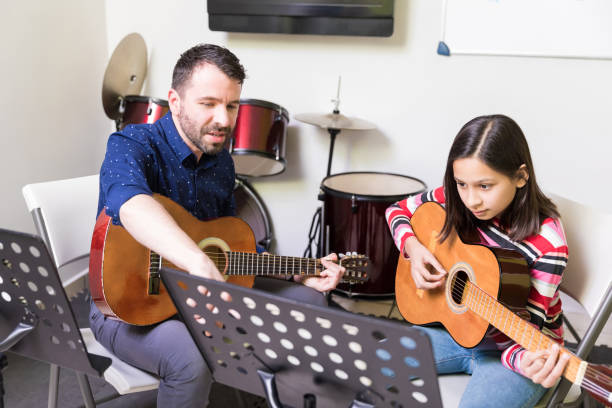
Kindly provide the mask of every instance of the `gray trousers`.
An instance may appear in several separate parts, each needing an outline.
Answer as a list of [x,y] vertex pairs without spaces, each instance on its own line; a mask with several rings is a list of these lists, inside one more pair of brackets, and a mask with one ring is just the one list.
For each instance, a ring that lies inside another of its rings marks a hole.
[[[97,340],[120,359],[136,367],[161,377],[157,398],[157,407],[195,407],[202,408],[207,406],[212,377],[204,360],[183,322],[176,316],[158,324],[150,326],[136,326],[104,317],[92,301],[89,318],[91,328]],[[277,279],[256,277],[254,288],[266,291],[301,302],[323,306],[327,306],[327,299],[320,293],[305,286]]]

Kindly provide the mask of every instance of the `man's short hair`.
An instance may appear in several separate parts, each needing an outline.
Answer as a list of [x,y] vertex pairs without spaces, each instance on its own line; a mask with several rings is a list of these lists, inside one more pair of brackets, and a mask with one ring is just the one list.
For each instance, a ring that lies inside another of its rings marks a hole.
[[237,57],[232,52],[225,48],[214,44],[199,44],[182,53],[173,70],[172,84],[172,88],[180,93],[185,85],[190,80],[194,70],[204,64],[211,64],[217,67],[226,75],[242,84],[246,76],[245,70]]

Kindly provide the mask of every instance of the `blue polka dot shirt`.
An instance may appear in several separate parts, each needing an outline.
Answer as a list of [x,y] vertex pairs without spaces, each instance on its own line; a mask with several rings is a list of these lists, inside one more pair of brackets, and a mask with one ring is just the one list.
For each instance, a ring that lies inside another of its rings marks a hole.
[[106,154],[100,172],[100,190],[98,208],[98,215],[104,208],[115,224],[120,225],[119,208],[134,195],[159,193],[180,204],[198,219],[203,220],[224,216],[235,216],[235,204],[233,196],[235,173],[233,161],[228,151],[224,149],[216,155],[203,154],[199,161],[179,135],[170,112],[153,124],[128,125],[123,130],[111,134],[108,141]]

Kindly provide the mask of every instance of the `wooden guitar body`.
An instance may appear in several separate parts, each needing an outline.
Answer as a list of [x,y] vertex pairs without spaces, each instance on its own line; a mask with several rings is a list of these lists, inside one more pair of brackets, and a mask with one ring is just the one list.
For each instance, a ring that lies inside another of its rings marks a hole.
[[[90,292],[95,303],[102,313],[109,317],[121,320],[134,325],[149,325],[165,320],[178,312],[161,280],[160,269],[162,265],[177,269],[177,267],[139,243],[121,226],[113,225],[109,216],[103,211],[98,217],[92,238],[90,258]],[[256,275],[286,277],[294,275],[318,276],[325,268],[318,259],[256,254],[255,236],[247,223],[237,217],[223,217],[201,222],[181,206],[170,199],[154,193],[153,197],[166,209],[180,227],[210,258],[228,282],[247,287],[252,287]],[[346,269],[342,279],[351,282],[361,282],[367,280],[369,275],[369,259],[362,255],[348,255],[337,262]]]
[[[134,240],[124,228],[112,224],[110,217],[103,213],[98,219],[94,229],[90,257],[90,291],[95,304],[105,315],[138,325],[146,325],[165,320],[176,313],[176,309],[163,284],[159,280],[159,293],[154,295],[149,294],[150,271],[155,259],[151,257],[151,251]],[[197,243],[209,237],[216,237],[222,239],[234,250],[244,252],[255,252],[255,238],[250,226],[239,218],[225,217],[203,222],[194,217],[181,206],[168,198],[157,194],[153,197],[159,201],[187,234]],[[232,276],[227,279],[233,283],[249,287],[253,284],[254,276]],[[227,266],[216,262],[218,270],[223,273]],[[178,268],[174,265],[167,263],[168,267]]]
[[438,203],[428,202],[418,207],[411,220],[411,225],[418,240],[431,251],[448,273],[443,286],[434,290],[417,289],[411,274],[411,263],[402,253],[399,257],[395,280],[396,301],[401,314],[409,323],[418,324],[441,323],[459,345],[470,348],[480,343],[490,324],[464,305],[461,298],[462,292],[461,282],[467,279],[477,285],[492,297],[504,304],[514,312],[523,316],[527,313],[525,308],[529,289],[529,272],[523,257],[514,251],[464,243],[454,231],[443,243],[439,243],[439,234],[443,227],[446,215],[445,211]]

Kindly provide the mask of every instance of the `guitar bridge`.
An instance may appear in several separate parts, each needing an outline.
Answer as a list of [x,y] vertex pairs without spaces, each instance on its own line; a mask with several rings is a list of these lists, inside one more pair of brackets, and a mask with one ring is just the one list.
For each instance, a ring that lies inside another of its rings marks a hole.
[[150,255],[149,273],[148,284],[148,295],[159,295],[160,291],[161,279],[160,272],[159,272],[161,265],[161,256],[151,250]]
[[156,274],[150,274],[148,282],[148,294],[151,295],[158,295],[161,281],[161,278],[159,273],[154,273]]

